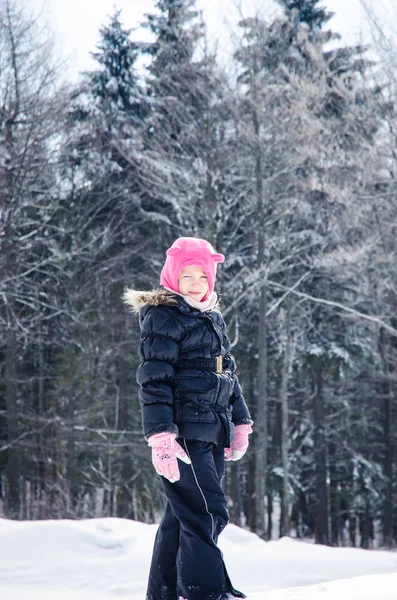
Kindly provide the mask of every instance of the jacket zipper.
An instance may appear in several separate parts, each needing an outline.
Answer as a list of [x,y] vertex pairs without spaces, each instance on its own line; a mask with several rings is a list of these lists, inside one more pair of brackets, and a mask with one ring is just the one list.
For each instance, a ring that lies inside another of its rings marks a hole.
[[220,345],[220,349],[219,353],[221,356],[222,342],[222,338],[220,334],[214,324],[212,320],[209,316],[205,315],[203,315],[204,318],[209,321],[210,324],[218,339]]
[[[220,441],[230,446],[230,426],[228,418],[221,418],[223,433],[223,439]],[[211,326],[215,333],[218,339],[220,344],[220,348],[219,355],[223,361],[223,357],[221,356],[222,346],[222,338],[210,317],[206,315],[203,315],[205,319],[206,319],[210,322]],[[217,372],[217,394],[216,398],[218,398],[220,389],[220,379],[221,375]],[[218,357],[216,357],[217,363],[218,366]]]

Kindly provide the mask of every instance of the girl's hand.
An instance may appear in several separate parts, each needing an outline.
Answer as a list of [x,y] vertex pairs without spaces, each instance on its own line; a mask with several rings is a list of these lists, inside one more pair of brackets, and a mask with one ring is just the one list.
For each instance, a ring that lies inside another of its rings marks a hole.
[[177,458],[188,464],[191,462],[188,456],[184,450],[176,440],[176,434],[168,432],[163,432],[149,437],[148,442],[149,445],[152,449],[152,462],[157,473],[166,478],[172,483],[176,482],[180,479],[180,475]]
[[252,434],[252,426],[249,424],[243,424],[235,426],[235,438],[230,447],[224,449],[224,456],[226,461],[235,461],[241,459],[246,452],[249,445],[249,441],[248,437],[251,432]]

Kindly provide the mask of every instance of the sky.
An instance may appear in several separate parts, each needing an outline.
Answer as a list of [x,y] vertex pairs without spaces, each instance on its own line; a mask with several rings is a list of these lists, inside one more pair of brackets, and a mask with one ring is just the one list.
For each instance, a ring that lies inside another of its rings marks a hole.
[[[13,521],[0,519],[0,599],[11,600],[144,600],[145,591],[156,526],[115,518],[104,518],[76,521]],[[326,547],[284,537],[277,541],[265,542],[252,533],[229,524],[220,537],[220,545],[233,585],[248,595],[249,600],[397,600],[397,552]]]
[[[61,55],[69,59],[69,71],[72,78],[77,78],[79,72],[92,68],[94,63],[90,57],[90,52],[95,51],[100,27],[108,22],[108,15],[112,14],[115,7],[122,9],[122,16],[125,27],[136,28],[143,19],[145,13],[150,12],[154,6],[156,0],[25,0],[40,17],[55,33]],[[221,52],[223,46],[228,45],[229,31],[238,20],[239,16],[238,5],[244,16],[252,14],[258,9],[263,12],[274,13],[277,9],[273,0],[197,0],[198,5],[202,8],[205,20],[207,24],[210,38],[219,40],[218,44]],[[365,25],[365,13],[360,0],[323,0],[323,5],[336,14],[330,23],[330,27],[342,35],[342,39],[351,42],[357,41]],[[365,0],[370,5],[379,6],[396,0]],[[142,30],[136,36],[142,40]]]

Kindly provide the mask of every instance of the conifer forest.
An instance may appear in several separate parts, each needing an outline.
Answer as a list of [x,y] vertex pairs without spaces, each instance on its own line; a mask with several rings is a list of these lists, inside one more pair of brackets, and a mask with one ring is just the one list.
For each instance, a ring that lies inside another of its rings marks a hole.
[[249,451],[241,461],[227,465],[225,483],[231,521],[267,539],[288,535],[330,545],[392,548],[397,545],[397,96],[396,45],[378,29],[373,46],[345,45],[329,23],[332,15],[321,0],[275,0],[274,17],[242,17],[235,34],[235,48],[226,67],[208,41],[205,23],[194,0],[159,0],[143,24],[152,41],[139,41],[132,31],[139,24],[124,22],[123,13],[115,10],[101,30],[93,53],[95,68],[82,74],[77,83],[67,82],[50,38],[20,0],[0,1],[0,517],[24,520],[114,516],[156,523],[165,503],[142,431],[137,382],[139,322],[122,302],[123,289],[149,290],[157,288],[166,250],[179,235],[207,238],[227,259],[218,271],[217,285],[242,388],[255,423]]

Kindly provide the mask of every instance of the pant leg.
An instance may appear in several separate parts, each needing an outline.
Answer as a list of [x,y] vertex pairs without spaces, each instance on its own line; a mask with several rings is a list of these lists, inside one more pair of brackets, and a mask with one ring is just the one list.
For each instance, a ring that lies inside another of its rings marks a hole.
[[[168,500],[166,515],[159,527],[150,573],[147,600],[176,600],[180,596],[189,600],[226,600],[229,593],[237,597],[246,597],[233,588],[225,567],[222,554],[216,543],[219,535],[228,522],[227,502],[221,486],[224,469],[223,449],[211,443],[183,439],[178,440],[192,460],[189,466],[179,460],[179,465],[181,476],[179,481],[173,484],[161,477],[163,488]],[[172,562],[175,555],[177,587],[175,591],[175,580]],[[176,552],[177,527],[174,518],[179,524],[179,547]]]
[[[213,455],[215,467],[217,474],[220,487],[225,475],[225,471],[224,448],[221,446],[213,446]],[[227,507],[227,500],[225,496],[224,498],[225,507],[227,514],[227,521],[225,522],[223,518],[219,520],[215,529],[216,534],[214,538],[216,544],[220,534],[223,530],[228,522],[229,518]],[[223,496],[224,496],[223,488],[222,490]]]
[[148,587],[146,596],[146,600],[177,600],[177,576],[176,559],[179,547],[180,527],[179,521],[175,516],[170,503],[167,501],[165,512],[156,534],[153,552],[149,574]]
[[227,502],[220,483],[224,473],[223,449],[211,443],[192,440],[181,440],[181,444],[191,459],[191,464],[180,463],[181,479],[174,484],[165,483],[166,493],[170,494],[169,499],[175,514],[180,523],[180,545],[177,557],[177,594],[188,600],[226,600],[229,593],[235,592],[232,586],[225,567],[222,554],[216,543],[219,535],[228,522]]

